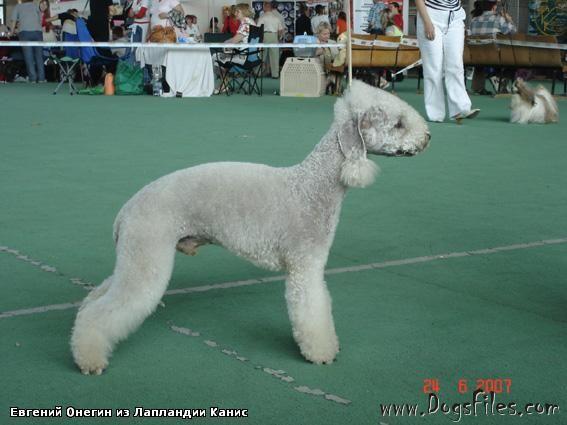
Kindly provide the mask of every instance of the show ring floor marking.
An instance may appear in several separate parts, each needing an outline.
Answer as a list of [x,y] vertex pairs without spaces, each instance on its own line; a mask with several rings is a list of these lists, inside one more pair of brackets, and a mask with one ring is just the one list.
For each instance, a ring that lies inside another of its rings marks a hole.
[[[467,251],[449,253],[373,263],[355,266],[329,269],[325,271],[325,275],[331,275],[391,267],[423,263],[448,259],[484,255],[490,255],[502,252],[521,250],[545,246],[567,244],[567,238],[558,238],[489,248]],[[233,288],[286,280],[286,275],[281,275],[256,279],[229,282],[193,287],[167,290],[165,296],[202,292],[213,290]],[[36,314],[56,310],[64,310],[74,308],[80,305],[80,302],[49,305],[32,308],[1,312],[0,319],[24,315]],[[16,250],[1,245],[0,252],[7,252],[14,255],[19,259],[35,265],[35,263],[41,264],[22,255]],[[81,281],[81,286],[85,285],[81,279],[68,277],[49,265],[47,269],[40,267],[44,271],[53,273],[54,271],[60,276],[68,279],[76,284]]]
[[49,273],[53,273],[60,277],[66,278],[74,284],[78,285],[88,290],[93,289],[96,285],[76,277],[69,277],[65,274],[54,267],[41,262],[41,261],[32,258],[22,253],[18,250],[5,246],[0,246],[0,251],[14,256],[19,260],[27,263],[39,268],[42,271]]
[[[342,397],[328,393],[320,389],[312,389],[304,385],[298,385],[293,377],[288,375],[284,370],[279,370],[257,364],[243,356],[233,349],[223,347],[218,342],[206,339],[202,342],[209,347],[234,359],[251,367],[255,370],[259,370],[276,378],[289,385],[293,385],[294,390],[304,394],[309,394],[315,396],[321,396],[330,401],[343,405],[349,405],[352,401]],[[188,328],[176,326],[170,322],[168,327],[175,332],[193,338],[204,338],[201,334]]]

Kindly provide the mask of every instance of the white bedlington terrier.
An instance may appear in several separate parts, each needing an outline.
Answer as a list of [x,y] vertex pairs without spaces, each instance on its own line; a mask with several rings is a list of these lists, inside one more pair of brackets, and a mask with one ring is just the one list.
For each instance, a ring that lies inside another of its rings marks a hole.
[[334,121],[327,133],[303,162],[290,167],[278,168],[258,164],[229,162],[207,163],[175,172],[150,183],[137,193],[123,206],[114,223],[116,262],[113,273],[87,296],[78,311],[71,339],[74,360],[84,374],[100,374],[106,368],[114,346],[129,335],[154,311],[165,291],[172,273],[176,249],[192,256],[200,245],[217,244],[265,269],[287,271],[285,295],[294,338],[306,359],[317,364],[332,362],[340,349],[331,312],[331,299],[324,281],[324,270],[339,218],[342,202],[349,187],[364,187],[372,183],[378,167],[367,158],[367,153],[390,156],[413,156],[428,146],[430,135],[424,119],[404,101],[382,90],[354,81],[352,87],[334,105]]

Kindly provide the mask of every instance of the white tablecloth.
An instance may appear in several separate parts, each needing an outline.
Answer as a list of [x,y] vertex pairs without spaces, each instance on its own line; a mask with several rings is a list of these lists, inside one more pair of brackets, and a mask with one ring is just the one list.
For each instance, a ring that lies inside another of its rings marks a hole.
[[212,95],[215,81],[212,58],[209,50],[172,50],[153,48],[140,49],[141,50],[139,58],[142,65],[149,64],[160,64],[166,66],[166,80],[170,88],[170,92],[162,94],[165,97],[172,97],[179,93],[184,97],[207,97]]

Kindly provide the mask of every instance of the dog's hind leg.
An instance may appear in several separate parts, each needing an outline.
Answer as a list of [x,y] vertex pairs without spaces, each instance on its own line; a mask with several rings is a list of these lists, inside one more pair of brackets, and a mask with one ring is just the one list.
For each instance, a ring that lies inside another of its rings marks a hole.
[[332,363],[339,350],[339,344],[334,325],[331,306],[331,299],[324,280],[324,263],[312,259],[289,267],[289,274],[286,284],[286,299],[294,337],[300,348],[302,355],[308,360],[317,364],[326,363]]
[[107,367],[109,358],[116,343],[124,339],[140,325],[146,317],[154,311],[165,291],[172,272],[175,249],[175,240],[167,237],[162,238],[136,235],[129,237],[120,237],[117,247],[117,261],[113,275],[108,278],[86,298],[77,315],[71,339],[71,346],[75,362],[84,374],[100,374]]

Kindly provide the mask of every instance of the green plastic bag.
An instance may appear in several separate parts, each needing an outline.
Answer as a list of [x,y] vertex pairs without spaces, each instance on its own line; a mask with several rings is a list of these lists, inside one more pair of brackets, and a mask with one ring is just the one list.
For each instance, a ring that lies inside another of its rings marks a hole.
[[136,65],[132,65],[125,61],[119,61],[116,70],[116,74],[114,79],[115,91],[115,95],[138,95],[143,94],[143,69]]
[[78,90],[77,94],[82,95],[100,95],[104,94],[104,87],[102,86],[94,86],[96,87],[91,87]]

